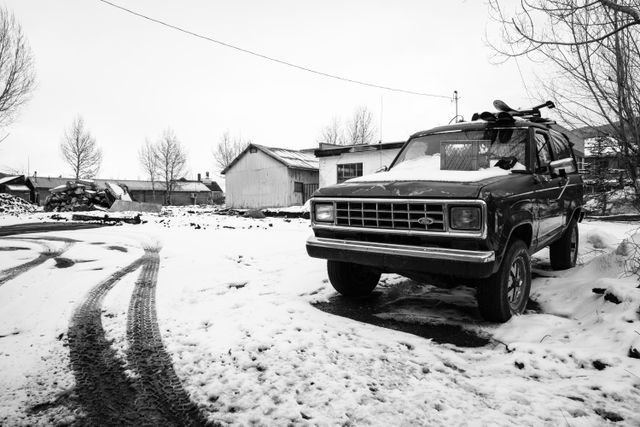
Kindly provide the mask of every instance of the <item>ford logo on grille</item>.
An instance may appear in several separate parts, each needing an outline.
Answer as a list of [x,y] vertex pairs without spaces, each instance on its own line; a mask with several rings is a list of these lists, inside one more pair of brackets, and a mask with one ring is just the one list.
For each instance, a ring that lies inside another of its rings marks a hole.
[[418,223],[422,225],[432,225],[434,222],[434,220],[428,217],[422,217],[418,219]]

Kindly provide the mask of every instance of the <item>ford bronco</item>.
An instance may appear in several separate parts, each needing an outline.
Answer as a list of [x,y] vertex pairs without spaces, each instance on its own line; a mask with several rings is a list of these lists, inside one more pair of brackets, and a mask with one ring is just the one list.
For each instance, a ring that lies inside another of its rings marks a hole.
[[524,311],[529,297],[531,282],[531,255],[546,247],[550,247],[550,260],[552,269],[566,269],[575,266],[578,252],[578,222],[582,220],[583,189],[569,132],[552,121],[541,117],[540,108],[555,106],[550,101],[528,110],[513,110],[500,100],[493,103],[499,111],[475,114],[470,122],[461,122],[416,133],[405,143],[389,168],[377,173],[319,189],[311,199],[311,221],[314,235],[308,239],[306,247],[310,256],[327,260],[328,276],[333,287],[346,298],[369,295],[377,285],[382,273],[397,273],[420,282],[444,286],[463,284],[475,286],[479,311],[486,320],[503,322]]

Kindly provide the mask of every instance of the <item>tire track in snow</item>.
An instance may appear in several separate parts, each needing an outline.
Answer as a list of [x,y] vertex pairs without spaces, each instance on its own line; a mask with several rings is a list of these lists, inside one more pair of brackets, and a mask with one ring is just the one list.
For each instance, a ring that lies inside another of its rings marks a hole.
[[96,228],[106,226],[102,224],[70,222],[72,223],[62,222],[64,223],[56,222],[38,222],[36,223],[27,223],[4,226],[0,227],[0,236],[6,236],[29,233],[37,233],[55,231],[59,231],[80,230]]
[[[164,349],[156,316],[155,295],[159,264],[159,252],[145,249],[145,255],[113,274],[93,288],[83,303],[76,310],[68,331],[71,363],[76,380],[79,399],[87,415],[87,423],[91,425],[111,425],[196,426],[209,424],[184,390],[173,368],[171,359]],[[102,303],[106,295],[124,276],[133,272],[142,267],[131,298],[127,319],[127,339],[130,347],[126,357],[129,367],[134,373],[134,377],[127,375],[125,365],[107,339],[102,324]]]
[[130,345],[127,356],[132,368],[139,376],[137,383],[139,401],[145,414],[151,409],[151,414],[162,415],[162,425],[191,426],[209,425],[206,418],[188,396],[174,370],[171,358],[164,348],[157,319],[155,295],[160,258],[157,251],[147,251],[146,260],[143,265],[130,302],[127,321],[127,339]]
[[142,421],[136,410],[136,391],[132,379],[126,375],[124,364],[118,357],[110,342],[106,338],[101,319],[102,303],[106,295],[124,276],[133,272],[143,264],[145,257],[143,256],[101,282],[92,289],[84,301],[74,312],[68,331],[71,366],[74,373],[79,400],[87,414],[89,425],[140,425]]
[[[68,250],[74,245],[75,241],[72,239],[56,238],[55,240],[65,242],[65,245],[60,249],[54,250],[49,246],[45,244],[41,245],[45,248],[39,255],[39,256],[32,260],[14,267],[0,271],[0,286],[22,274],[40,265],[50,259],[58,257]],[[43,239],[29,239],[32,240],[54,240],[54,239],[41,238]]]

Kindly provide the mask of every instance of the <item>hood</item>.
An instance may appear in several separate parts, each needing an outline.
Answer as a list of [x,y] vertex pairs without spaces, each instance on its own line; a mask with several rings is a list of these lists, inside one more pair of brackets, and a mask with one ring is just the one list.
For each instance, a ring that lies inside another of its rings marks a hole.
[[478,197],[480,190],[485,186],[500,181],[506,180],[511,176],[505,175],[503,176],[493,177],[474,182],[453,182],[431,181],[388,181],[366,182],[349,182],[321,188],[315,193],[313,197],[327,197],[336,198],[340,197],[367,198],[432,198],[436,199],[457,198],[470,199]]

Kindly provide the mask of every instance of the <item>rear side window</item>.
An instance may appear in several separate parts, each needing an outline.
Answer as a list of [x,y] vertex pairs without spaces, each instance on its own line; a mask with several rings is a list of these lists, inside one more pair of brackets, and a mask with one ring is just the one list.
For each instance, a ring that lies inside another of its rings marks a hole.
[[571,150],[566,140],[560,135],[551,132],[551,143],[554,155],[555,160],[558,160],[568,158],[572,158]]

